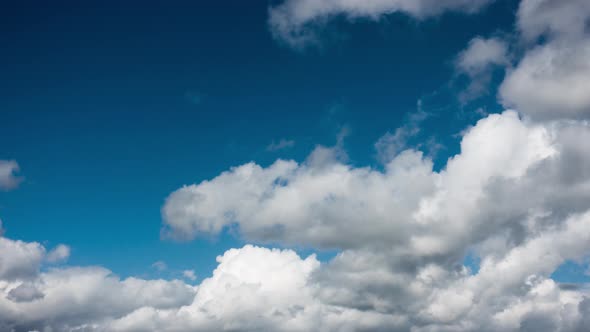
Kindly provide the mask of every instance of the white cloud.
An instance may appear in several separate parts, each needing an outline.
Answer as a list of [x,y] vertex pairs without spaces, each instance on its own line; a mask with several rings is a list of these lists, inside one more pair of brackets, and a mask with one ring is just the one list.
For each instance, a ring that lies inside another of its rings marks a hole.
[[528,40],[533,40],[543,35],[548,35],[553,39],[576,39],[582,37],[586,34],[586,30],[590,13],[590,3],[585,0],[570,0],[564,1],[542,0],[524,0],[520,2],[517,18],[517,25],[523,36]]
[[11,280],[17,278],[24,278],[33,276],[38,272],[41,263],[45,255],[45,248],[40,244],[36,242],[27,243],[27,242],[12,240],[4,237],[0,237],[0,280]]
[[458,73],[465,75],[469,78],[469,84],[467,88],[460,96],[464,102],[478,97],[487,92],[492,77],[492,73],[495,67],[504,67],[510,64],[508,52],[508,46],[506,42],[498,38],[493,38],[485,39],[480,37],[476,37],[470,41],[468,47],[459,54],[455,62],[455,67]]
[[480,37],[476,37],[470,41],[468,46],[458,57],[456,63],[456,67],[460,70],[471,75],[475,75],[490,65],[504,65],[508,62],[507,47],[506,43],[502,39],[496,38],[484,39]]
[[[312,255],[304,259],[291,250],[269,249],[250,245],[229,250],[217,258],[218,264],[212,276],[194,287],[179,281],[120,279],[101,267],[56,268],[38,273],[45,249],[38,244],[2,239],[11,246],[29,248],[29,268],[8,268],[19,273],[4,273],[0,279],[0,330],[119,331],[259,331],[516,331],[520,330],[580,332],[590,309],[587,291],[582,288],[564,289],[549,277],[562,262],[579,259],[590,253],[590,169],[579,166],[590,164],[590,125],[583,122],[534,123],[520,118],[516,112],[509,111],[482,119],[462,137],[461,153],[449,159],[443,171],[432,172],[432,163],[414,150],[403,151],[388,163],[384,171],[353,167],[336,158],[322,158],[322,163],[278,161],[266,168],[252,163],[237,167],[211,180],[179,189],[169,197],[163,210],[167,226],[177,236],[191,238],[202,233],[217,233],[236,222],[245,240],[341,249],[338,255],[323,265]],[[479,271],[473,275],[462,260],[469,251],[482,261]]]
[[500,96],[505,105],[517,108],[526,114],[538,119],[567,118],[582,118],[590,116],[590,84],[588,80],[590,76],[590,38],[572,43],[558,40],[535,48],[528,52],[515,69],[509,72],[500,89]]
[[494,0],[447,0],[443,1],[435,0],[334,0],[326,1],[304,0],[286,0],[281,4],[271,8],[269,12],[269,25],[274,36],[279,39],[294,47],[304,47],[311,43],[318,43],[316,32],[317,27],[335,17],[342,16],[350,20],[362,18],[364,19],[377,20],[386,15],[398,12],[404,13],[413,17],[420,19],[439,15],[446,11],[452,11],[475,12]]
[[[590,65],[587,60],[590,56],[590,35],[587,28],[590,17],[590,2],[583,0],[560,1],[540,0],[523,0],[520,4],[517,19],[519,30],[524,40],[532,44],[514,69],[508,72],[507,76],[500,88],[501,101],[505,106],[513,107],[537,120],[544,120],[560,118],[587,118],[590,114],[590,85],[587,79],[590,75]],[[546,40],[539,46],[534,42],[541,37]]]
[[179,281],[147,280],[132,278],[121,280],[106,269],[96,267],[82,268],[77,267],[51,270],[38,275],[29,283],[18,281],[3,283],[0,292],[11,296],[0,296],[0,330],[8,330],[15,329],[16,331],[45,330],[69,331],[92,330],[104,331],[103,323],[124,315],[142,307],[161,309],[176,308],[189,303],[194,296],[194,288]]
[[194,271],[192,270],[184,270],[182,274],[183,274],[183,277],[189,280],[193,281],[197,279],[197,277]]
[[48,262],[53,263],[63,262],[69,258],[71,250],[69,246],[63,244],[59,244],[59,245],[47,254],[46,259]]
[[[549,276],[565,261],[587,259],[590,249],[590,123],[573,119],[585,117],[584,81],[577,76],[584,74],[587,38],[584,26],[587,5],[582,1],[559,2],[524,0],[519,11],[519,27],[527,43],[543,35],[547,43],[528,48],[500,90],[505,104],[518,106],[520,113],[512,111],[487,116],[463,134],[460,153],[448,159],[445,168],[435,173],[431,160],[413,149],[403,150],[408,137],[420,128],[409,126],[385,140],[392,147],[383,170],[349,165],[340,140],[335,148],[317,147],[304,162],[278,160],[266,168],[252,162],[233,168],[212,179],[178,189],[168,197],[162,211],[166,234],[189,240],[200,235],[219,234],[226,227],[233,227],[247,241],[285,246],[338,249],[338,255],[324,264],[313,255],[303,258],[290,249],[269,249],[251,245],[229,250],[217,258],[218,267],[196,287],[177,280],[121,279],[102,267],[56,267],[46,270],[42,264],[67,258],[70,248],[64,245],[47,253],[43,245],[0,237],[0,330],[15,331],[290,331],[371,331],[456,332],[543,331],[583,332],[590,323],[590,294],[588,285],[562,287]],[[282,37],[299,43],[309,25],[336,15],[376,18],[389,12],[402,11],[421,18],[448,10],[474,10],[487,1],[326,1],[290,0],[271,10]],[[489,65],[504,65],[506,46],[499,41],[476,39],[457,61],[457,67],[476,78]],[[477,273],[462,264],[467,253],[481,261]],[[182,276],[193,281],[195,272],[188,270]],[[558,83],[571,84],[566,92]],[[156,262],[153,267],[165,267],[164,262]]]
[[22,180],[22,178],[15,175],[20,169],[18,163],[13,160],[0,160],[0,190],[10,190],[16,188]]
[[[319,307],[320,312],[340,312],[312,324],[328,331],[346,327],[352,330],[374,329],[430,331],[517,330],[522,326],[533,328],[536,317],[543,317],[546,330],[575,331],[581,324],[586,294],[578,290],[563,290],[548,277],[563,261],[579,258],[590,251],[590,214],[587,204],[590,199],[590,170],[576,166],[590,163],[590,144],[579,142],[590,142],[590,127],[584,122],[560,122],[535,123],[521,119],[516,112],[509,111],[484,118],[465,133],[461,145],[461,153],[449,159],[444,170],[433,173],[431,162],[416,151],[405,150],[390,161],[383,172],[367,168],[353,168],[331,157],[318,168],[308,162],[302,164],[280,160],[265,169],[252,163],[237,167],[209,181],[180,189],[169,197],[163,211],[167,227],[178,236],[191,238],[202,233],[216,233],[226,226],[237,224],[242,235],[248,240],[343,250],[335,259],[311,272],[307,285],[313,290],[303,313]],[[472,250],[483,262],[480,271],[473,276],[462,264],[463,257]],[[276,330],[309,330],[309,327],[295,328],[261,325]],[[262,319],[259,324],[271,324]]]
[[426,250],[425,245],[434,245],[424,238],[411,238],[413,234],[423,234],[427,225],[437,229],[436,223],[444,214],[459,227],[471,221],[467,207],[476,205],[489,180],[493,178],[512,178],[522,176],[531,165],[551,156],[555,151],[548,129],[523,123],[514,112],[507,112],[502,115],[493,115],[481,121],[464,136],[461,154],[449,160],[446,170],[440,173],[432,172],[432,162],[413,149],[403,152],[389,162],[384,172],[366,168],[353,168],[331,158],[320,166],[309,162],[299,164],[293,161],[279,160],[266,169],[251,163],[234,168],[209,181],[179,189],[168,198],[163,210],[164,219],[169,231],[177,236],[190,238],[203,233],[218,233],[225,227],[237,223],[246,239],[303,245],[317,247],[346,249],[365,246],[396,245],[404,252],[412,239],[417,249]]

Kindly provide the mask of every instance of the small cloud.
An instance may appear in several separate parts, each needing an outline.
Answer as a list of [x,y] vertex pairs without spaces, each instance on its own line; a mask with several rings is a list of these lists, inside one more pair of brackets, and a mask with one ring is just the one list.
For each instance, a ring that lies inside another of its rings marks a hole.
[[510,64],[510,59],[508,46],[506,42],[499,38],[493,38],[485,39],[480,37],[476,37],[470,41],[468,47],[459,54],[455,61],[455,69],[458,75],[463,75],[468,78],[469,83],[465,90],[460,93],[459,98],[462,103],[466,103],[479,97],[487,93],[489,84],[492,80],[492,75],[495,68],[508,67]]
[[406,116],[405,123],[393,132],[388,132],[378,139],[374,146],[377,153],[377,158],[381,163],[386,164],[390,161],[402,151],[408,148],[408,144],[411,139],[416,137],[421,131],[420,126],[430,115],[423,110],[422,101],[420,98],[417,102],[417,108],[416,112],[411,113]]
[[167,268],[167,264],[165,262],[161,261],[157,261],[150,266],[160,272],[165,271]]
[[272,152],[282,150],[284,149],[291,148],[295,145],[295,141],[293,140],[281,139],[277,142],[273,140],[266,148],[266,150]]
[[62,244],[60,244],[47,254],[46,259],[47,262],[54,263],[62,262],[68,259],[70,255],[70,251],[71,251],[69,246]]
[[6,191],[11,190],[15,188],[19,185],[23,178],[15,175],[20,170],[19,166],[17,162],[13,160],[0,160],[0,190]]
[[194,271],[192,270],[184,270],[183,272],[183,276],[187,279],[191,280],[192,281],[196,280],[197,277]]

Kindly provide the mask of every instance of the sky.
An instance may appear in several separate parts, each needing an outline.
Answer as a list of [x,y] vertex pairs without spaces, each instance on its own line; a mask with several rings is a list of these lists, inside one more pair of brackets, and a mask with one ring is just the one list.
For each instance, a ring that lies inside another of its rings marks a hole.
[[66,1],[5,3],[0,12],[0,331],[583,331],[590,323],[590,71],[590,4],[584,0],[295,0],[255,1],[193,2],[189,1]]

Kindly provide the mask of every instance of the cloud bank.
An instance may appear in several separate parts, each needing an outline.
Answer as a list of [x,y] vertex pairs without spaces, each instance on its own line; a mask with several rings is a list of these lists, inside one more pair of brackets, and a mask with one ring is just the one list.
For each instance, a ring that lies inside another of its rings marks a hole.
[[[303,258],[290,249],[269,249],[251,245],[229,250],[219,257],[214,274],[195,287],[178,280],[121,279],[101,267],[42,267],[52,262],[46,249],[40,244],[1,238],[0,315],[3,330],[116,331],[449,331],[584,331],[590,308],[587,289],[562,286],[549,277],[565,261],[583,259],[590,251],[590,171],[582,165],[590,165],[590,143],[590,128],[585,122],[555,121],[540,123],[522,119],[515,111],[485,117],[463,135],[461,153],[449,159],[443,171],[432,171],[432,162],[415,150],[403,150],[381,170],[352,167],[335,158],[323,158],[320,164],[310,158],[302,163],[279,160],[266,168],[252,163],[236,167],[210,180],[182,188],[170,195],[163,209],[166,227],[174,234],[186,238],[220,232],[226,227],[235,227],[246,240],[262,243],[338,249],[339,255],[322,264],[313,255]],[[466,254],[478,257],[479,270],[463,264]]]

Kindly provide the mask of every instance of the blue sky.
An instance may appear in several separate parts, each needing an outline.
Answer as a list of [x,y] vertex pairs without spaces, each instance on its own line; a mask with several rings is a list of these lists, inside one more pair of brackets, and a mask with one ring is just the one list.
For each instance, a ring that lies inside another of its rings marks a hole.
[[[75,267],[102,266],[118,276],[151,280],[161,278],[182,289],[177,307],[199,294],[188,286],[173,284],[176,278],[195,285],[218,271],[233,271],[232,248],[241,248],[246,266],[289,280],[290,272],[272,270],[285,258],[329,293],[338,285],[347,288],[345,277],[360,270],[399,271],[413,275],[406,283],[445,273],[456,278],[481,277],[471,295],[482,296],[487,272],[505,276],[502,268],[516,261],[528,274],[517,275],[522,284],[507,286],[498,292],[522,302],[547,303],[535,296],[543,292],[518,293],[550,282],[561,306],[574,297],[581,317],[587,305],[590,274],[585,238],[566,239],[583,234],[590,194],[586,137],[590,138],[586,55],[590,54],[589,6],[579,0],[553,7],[544,0],[450,0],[444,4],[428,0],[317,1],[313,0],[237,1],[218,2],[92,1],[53,1],[49,4],[23,2],[1,5],[0,19],[0,216],[4,237],[42,245],[38,279]],[[452,328],[479,326],[473,316],[443,313],[426,306],[398,326],[428,327],[438,318]],[[72,328],[88,321],[46,323],[43,317],[24,322],[10,321],[0,310],[0,328]],[[375,304],[357,294],[353,305],[339,303],[340,308],[373,308],[375,315],[396,312],[399,303],[386,300]],[[2,187],[2,161],[18,161],[20,185]],[[502,322],[498,330],[526,330],[527,316],[515,322]],[[426,298],[432,303],[445,292],[459,294],[452,281]],[[112,330],[132,309],[105,318]],[[50,249],[60,244],[69,246],[67,261]],[[315,252],[320,262],[292,258],[290,248],[304,258]],[[472,311],[491,318],[495,313],[472,303]],[[396,325],[384,318],[365,329]],[[197,280],[182,275],[184,270],[194,270]],[[559,293],[564,284],[579,293]],[[381,294],[400,294],[384,285]],[[277,159],[295,161],[299,164],[276,164]],[[554,242],[544,255],[538,249]],[[368,286],[358,294],[368,294],[375,289]],[[0,251],[0,282],[4,273]],[[270,327],[267,322],[245,326]]]
[[[437,114],[428,124],[428,137],[435,137],[445,145],[435,159],[443,161],[457,150],[457,139],[449,138],[475,119],[474,105],[464,106],[465,116],[456,115],[460,108],[449,82],[453,58],[475,34],[488,34],[512,28],[515,3],[503,1],[476,17],[458,14],[418,24],[404,15],[394,15],[383,23],[345,24],[324,48],[297,52],[275,42],[266,27],[267,1],[211,5],[182,2],[173,8],[164,4],[129,2],[122,4],[83,4],[65,1],[57,5],[34,7],[24,4],[2,10],[2,35],[5,45],[0,61],[2,75],[0,106],[3,116],[0,129],[5,139],[0,140],[1,158],[18,160],[26,180],[18,190],[1,196],[1,213],[10,236],[53,243],[66,242],[73,247],[72,263],[79,264],[102,264],[122,274],[147,273],[152,261],[163,260],[175,268],[196,268],[203,276],[215,265],[214,256],[237,243],[231,236],[182,244],[159,241],[160,209],[166,196],[181,185],[203,181],[232,166],[253,160],[264,165],[279,157],[302,160],[316,144],[333,145],[342,126],[351,130],[344,143],[354,165],[376,165],[373,144],[382,134],[403,124],[406,114],[415,111],[418,100],[423,99],[425,111]],[[267,146],[282,139],[295,141],[294,147],[268,152]],[[488,108],[499,110],[493,103]]]

